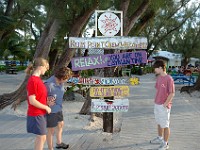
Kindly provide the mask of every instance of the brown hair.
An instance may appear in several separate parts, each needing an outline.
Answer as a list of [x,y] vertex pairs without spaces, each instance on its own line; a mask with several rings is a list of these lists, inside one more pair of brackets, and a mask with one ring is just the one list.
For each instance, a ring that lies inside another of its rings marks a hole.
[[160,67],[164,70],[166,70],[166,65],[164,61],[162,60],[156,60],[153,66],[155,68],[159,68]]
[[71,69],[67,67],[59,67],[59,68],[55,70],[55,74],[54,74],[56,78],[60,79],[59,80],[63,79],[64,80],[70,78],[72,75],[73,74]]
[[26,74],[32,74],[33,70],[40,66],[44,66],[49,64],[47,60],[43,58],[39,57],[37,58],[32,62],[28,65],[25,71]]

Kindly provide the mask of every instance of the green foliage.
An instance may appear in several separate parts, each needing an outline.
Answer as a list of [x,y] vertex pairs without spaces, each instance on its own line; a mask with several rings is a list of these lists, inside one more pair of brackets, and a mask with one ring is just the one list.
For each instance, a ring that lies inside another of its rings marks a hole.
[[[27,66],[15,66],[17,70],[17,71],[21,71],[25,70]],[[4,66],[0,65],[0,72],[6,72],[4,71],[8,68],[5,66]]]
[[147,73],[154,73],[154,68],[150,66],[145,66],[144,68],[144,72]]
[[1,52],[0,50],[1,58],[2,59],[8,59],[9,56],[13,56],[15,60],[19,60],[22,61],[27,60],[28,57],[29,59],[29,51],[26,50],[26,43],[23,41],[22,40],[20,36],[17,32],[14,32],[9,35],[11,36],[9,36],[4,39],[0,41],[1,45],[0,46]]
[[94,74],[94,69],[89,69],[91,70],[82,70],[81,73],[81,77],[87,78],[93,76]]
[[197,9],[191,8],[186,10],[186,16],[190,16],[186,21],[183,26],[182,26],[167,37],[166,40],[161,42],[163,48],[175,53],[179,53],[182,54],[183,63],[184,67],[189,61],[189,60],[191,57],[200,58],[200,25],[199,14],[195,11],[197,11]]
[[16,66],[16,67],[18,71],[22,71],[25,70],[27,66]]
[[[34,56],[35,50],[42,32],[44,30],[47,19],[53,17],[57,19],[61,22],[61,26],[51,45],[51,50],[58,49],[60,55],[66,46],[66,42],[63,38],[71,32],[71,28],[78,17],[82,16],[86,11],[97,5],[97,9],[102,10],[110,9],[113,10],[119,10],[122,0],[75,0],[65,1],[33,0],[35,1],[19,0],[15,1],[9,16],[4,15],[7,3],[8,2],[4,0],[0,2],[0,35],[4,35],[0,40],[0,57],[8,58],[10,55],[20,60],[33,59],[30,57]],[[151,0],[149,6],[143,15],[137,19],[136,23],[129,34],[131,36],[143,36],[147,37],[149,42],[147,52],[150,49],[167,49],[173,51],[177,51],[189,57],[193,56],[195,53],[200,54],[199,49],[199,40],[192,41],[193,36],[191,35],[198,33],[198,28],[192,29],[180,29],[180,27],[184,25],[184,20],[191,17],[194,12],[195,8],[190,9],[186,7],[189,0],[173,1],[175,0],[159,0],[153,1]],[[139,0],[130,1],[128,8],[127,16],[128,18],[134,14],[143,1]],[[184,49],[180,47],[184,43],[178,42],[169,43],[172,41],[180,41],[183,36],[188,40],[183,40],[185,44]],[[197,22],[199,21],[191,18],[190,22]],[[19,29],[23,31],[23,35],[18,34]],[[88,22],[92,27],[95,23]],[[86,76],[90,76],[93,74],[89,72]],[[85,31],[86,24],[82,31]],[[197,35],[195,39],[200,39]],[[176,33],[173,31],[179,31]],[[190,53],[191,50],[194,53]]]
[[49,78],[52,74],[53,74],[51,69],[47,70],[49,71],[46,71],[43,77],[45,79]]
[[4,16],[0,14],[0,33],[4,30],[11,28],[15,27],[14,26],[15,21],[13,20],[14,19],[8,16]]
[[5,66],[0,65],[0,72],[4,72],[6,68]]
[[[193,8],[189,7],[188,2],[190,0],[177,1],[169,0],[167,1],[163,1],[164,5],[161,5],[159,9],[157,9],[155,16],[152,20],[147,23],[146,29],[140,34],[148,38],[148,46],[147,50],[148,54],[149,57],[153,51],[156,50],[161,49],[171,51],[176,51],[178,50],[174,46],[176,39],[178,36],[183,37],[185,31],[180,28],[184,28],[183,29],[187,26],[188,21],[189,22],[197,23],[199,21],[195,20],[191,21],[190,19],[194,17],[197,13],[198,7],[200,6],[196,5],[195,4]],[[185,47],[183,46],[184,44],[182,43],[177,44],[181,47]],[[190,52],[189,48],[187,51]],[[189,40],[188,37],[187,40]]]

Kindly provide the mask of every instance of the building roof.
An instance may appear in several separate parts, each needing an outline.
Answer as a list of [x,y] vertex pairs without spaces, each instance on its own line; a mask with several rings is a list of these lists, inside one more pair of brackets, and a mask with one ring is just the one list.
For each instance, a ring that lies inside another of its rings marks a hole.
[[182,57],[182,55],[180,54],[178,54],[166,51],[155,51],[152,55],[153,58],[158,57],[162,57],[168,59],[181,59]]

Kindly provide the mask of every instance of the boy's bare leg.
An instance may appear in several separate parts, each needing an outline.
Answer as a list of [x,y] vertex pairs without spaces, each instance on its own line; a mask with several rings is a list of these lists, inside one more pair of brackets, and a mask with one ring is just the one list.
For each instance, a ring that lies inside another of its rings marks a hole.
[[170,137],[170,128],[164,128],[164,141],[168,143],[169,135]]
[[48,148],[49,150],[53,150],[53,138],[54,132],[54,128],[48,128],[47,131],[48,131],[47,134],[47,140]]

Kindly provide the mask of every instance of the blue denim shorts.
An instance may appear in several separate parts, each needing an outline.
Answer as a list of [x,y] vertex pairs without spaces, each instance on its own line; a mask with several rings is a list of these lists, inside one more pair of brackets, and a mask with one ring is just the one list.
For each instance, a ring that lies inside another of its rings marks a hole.
[[27,116],[27,131],[28,133],[32,133],[38,135],[46,135],[46,123],[47,125],[46,120],[46,116],[44,115],[40,115],[42,116]]

